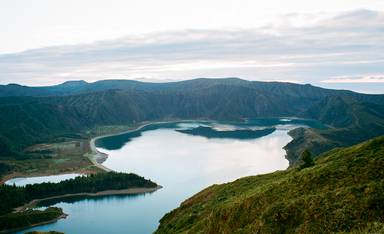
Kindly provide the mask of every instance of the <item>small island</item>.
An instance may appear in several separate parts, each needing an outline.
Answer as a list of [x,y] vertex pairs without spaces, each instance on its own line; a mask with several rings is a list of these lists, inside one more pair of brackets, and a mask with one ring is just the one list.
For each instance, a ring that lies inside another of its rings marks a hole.
[[261,129],[259,130],[245,129],[230,130],[220,131],[216,130],[211,127],[199,126],[200,127],[190,129],[176,130],[176,131],[190,135],[201,136],[208,138],[217,138],[238,139],[253,139],[268,135],[272,133],[277,129],[273,127]]
[[4,184],[0,185],[0,200],[5,202],[0,203],[0,233],[5,233],[43,224],[54,222],[61,218],[67,217],[60,208],[54,207],[50,207],[44,210],[36,210],[30,209],[40,202],[52,199],[57,199],[65,197],[78,196],[101,196],[117,194],[137,194],[155,191],[162,187],[153,182],[135,174],[129,173],[105,172],[84,176],[80,176],[73,179],[66,180],[59,183],[45,183],[29,185],[22,187]]

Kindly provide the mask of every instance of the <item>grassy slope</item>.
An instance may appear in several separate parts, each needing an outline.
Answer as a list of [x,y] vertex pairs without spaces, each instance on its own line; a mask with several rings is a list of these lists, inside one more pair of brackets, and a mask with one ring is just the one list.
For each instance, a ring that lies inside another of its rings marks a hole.
[[368,224],[372,229],[373,223],[379,222],[379,228],[383,232],[384,206],[384,137],[380,137],[349,148],[335,149],[318,158],[315,166],[301,170],[294,168],[284,171],[263,175],[243,178],[231,183],[211,186],[182,203],[179,208],[167,214],[161,219],[159,228],[156,233],[316,233],[324,233],[365,229]]

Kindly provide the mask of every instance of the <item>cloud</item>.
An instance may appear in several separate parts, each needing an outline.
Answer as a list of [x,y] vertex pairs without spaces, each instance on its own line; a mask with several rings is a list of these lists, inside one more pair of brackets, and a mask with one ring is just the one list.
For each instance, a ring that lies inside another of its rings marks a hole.
[[377,75],[359,76],[348,76],[336,77],[329,79],[327,79],[320,82],[325,83],[384,83],[384,74],[382,75]]
[[[366,77],[370,74],[384,74],[384,12],[358,10],[331,15],[322,13],[308,15],[294,14],[282,16],[281,23],[257,28],[245,29],[201,30],[189,30],[162,32],[128,37],[88,44],[60,46],[30,50],[20,53],[0,55],[0,83],[19,83],[33,85],[42,85],[59,83],[69,80],[83,79],[89,81],[104,79],[178,80],[200,77],[240,77],[252,80],[292,80],[305,83],[340,82],[340,76],[353,77],[357,75]],[[362,83],[382,78],[371,78],[360,79]],[[306,19],[314,19],[307,23],[303,23]]]

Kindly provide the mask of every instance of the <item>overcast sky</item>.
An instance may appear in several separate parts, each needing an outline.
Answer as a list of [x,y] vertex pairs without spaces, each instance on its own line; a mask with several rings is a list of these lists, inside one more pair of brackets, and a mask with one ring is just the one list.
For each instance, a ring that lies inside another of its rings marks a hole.
[[164,81],[189,79],[199,77],[238,77],[251,80],[277,80],[301,83],[310,83],[326,87],[345,88],[363,92],[384,93],[384,0],[323,0],[319,1],[297,0],[270,0],[266,1],[246,0],[196,0],[192,1],[176,0],[101,0],[0,0],[0,84],[19,83],[29,85],[49,85],[71,80],[83,79],[89,82],[102,79],[134,79],[150,81]]

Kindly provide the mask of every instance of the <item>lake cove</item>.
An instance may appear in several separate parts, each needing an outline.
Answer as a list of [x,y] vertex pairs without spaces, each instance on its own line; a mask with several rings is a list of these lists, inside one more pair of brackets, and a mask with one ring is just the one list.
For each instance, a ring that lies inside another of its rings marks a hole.
[[52,175],[48,176],[30,177],[24,177],[14,178],[9,180],[4,183],[10,185],[16,184],[14,185],[18,186],[24,186],[28,184],[32,184],[39,183],[48,182],[57,183],[61,181],[74,178],[81,175],[81,174],[72,173],[70,174]]
[[[62,208],[68,217],[55,223],[37,227],[26,230],[54,230],[69,233],[121,233],[123,229],[125,233],[145,234],[154,232],[161,217],[168,212],[177,207],[182,201],[210,185],[232,181],[245,176],[262,174],[285,169],[289,166],[283,148],[292,139],[286,132],[299,126],[317,124],[305,120],[291,119],[267,119],[263,120],[250,120],[244,123],[220,122],[205,121],[201,122],[190,121],[147,125],[139,130],[123,134],[101,138],[96,141],[97,150],[109,156],[103,163],[104,166],[113,170],[123,172],[132,172],[151,180],[164,187],[156,192],[137,195],[122,195],[102,197],[70,198],[58,201],[55,206]],[[187,130],[192,130],[201,127],[209,128],[209,134],[214,133],[215,137],[207,137],[200,134],[195,135],[181,132]],[[252,137],[248,137],[241,139],[233,139],[237,130],[245,133],[257,133]],[[269,129],[270,134],[257,134],[264,129]],[[230,138],[220,137],[220,131],[231,136]]]

